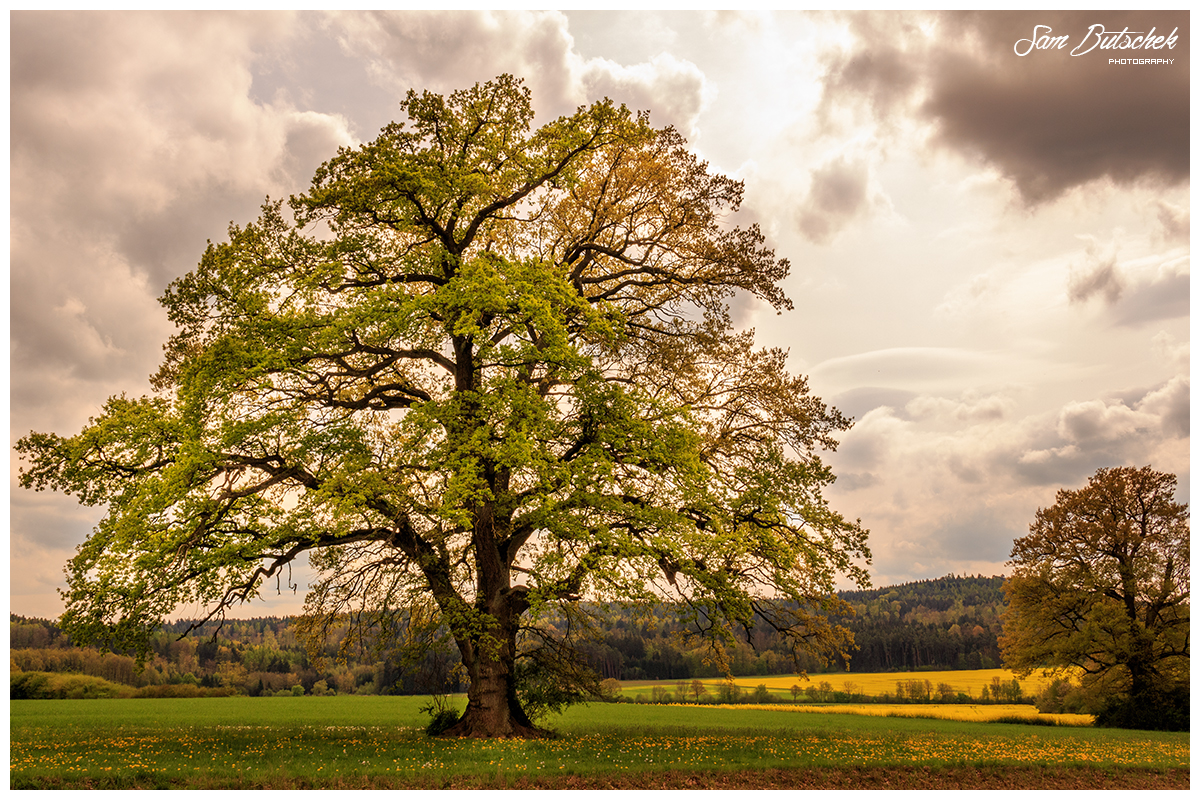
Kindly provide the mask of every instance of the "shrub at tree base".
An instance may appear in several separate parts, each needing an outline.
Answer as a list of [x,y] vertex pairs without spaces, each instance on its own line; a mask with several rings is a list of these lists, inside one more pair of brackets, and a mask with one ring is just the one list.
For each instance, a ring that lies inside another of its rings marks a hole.
[[1181,687],[1166,690],[1150,690],[1130,697],[1118,696],[1111,698],[1096,715],[1096,725],[1102,727],[1125,728],[1143,730],[1174,731],[1190,731],[1190,690]]
[[426,733],[432,736],[438,736],[448,730],[459,721],[460,717],[459,713],[451,709],[445,709],[435,713],[426,728]]

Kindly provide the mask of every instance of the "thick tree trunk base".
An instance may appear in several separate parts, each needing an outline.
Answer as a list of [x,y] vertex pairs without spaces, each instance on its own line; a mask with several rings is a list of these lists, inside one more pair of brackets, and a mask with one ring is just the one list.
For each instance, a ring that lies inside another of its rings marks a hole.
[[519,738],[524,739],[547,738],[553,735],[550,732],[532,725],[526,725],[511,719],[501,721],[492,719],[485,715],[477,713],[473,714],[469,708],[460,720],[440,734],[438,738]]

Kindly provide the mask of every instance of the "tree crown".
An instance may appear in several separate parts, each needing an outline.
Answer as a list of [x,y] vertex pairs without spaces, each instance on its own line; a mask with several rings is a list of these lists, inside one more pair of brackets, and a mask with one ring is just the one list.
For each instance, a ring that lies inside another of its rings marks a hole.
[[829,656],[849,646],[843,631],[824,619],[838,574],[866,586],[867,532],[828,507],[821,490],[835,479],[818,455],[851,423],[809,392],[805,378],[788,374],[784,351],[754,349],[752,333],[733,331],[726,303],[734,292],[747,292],[782,310],[790,304],[778,286],[789,270],[754,228],[731,228],[723,217],[741,203],[742,184],[708,171],[676,133],[604,100],[533,130],[529,91],[509,76],[445,96],[410,92],[402,105],[410,122],[390,124],[373,142],[340,151],[317,171],[308,193],[291,198],[292,222],[279,202],[267,202],[256,222],[230,227],[227,242],[209,245],[196,269],[172,283],[161,300],[176,327],[150,397],[114,399],[74,438],[34,432],[20,441],[23,486],[66,491],[108,512],[69,566],[63,623],[76,638],[143,648],[152,625],[184,603],[199,603],[218,617],[307,554],[320,577],[307,598],[314,619],[348,615],[376,626],[433,618],[449,629],[468,661],[501,649],[512,617],[536,640],[561,642],[573,635],[579,599],[681,599],[698,629],[718,642],[736,626],[770,625]]

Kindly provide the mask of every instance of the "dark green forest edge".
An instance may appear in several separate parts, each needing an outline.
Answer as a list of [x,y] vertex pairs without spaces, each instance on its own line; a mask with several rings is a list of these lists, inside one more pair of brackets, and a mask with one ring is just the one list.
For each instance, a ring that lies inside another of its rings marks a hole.
[[[121,686],[135,688],[135,696],[159,696],[311,694],[430,694],[462,691],[452,678],[457,656],[450,645],[430,653],[418,664],[401,664],[395,655],[352,652],[338,658],[340,639],[332,636],[321,653],[309,653],[291,618],[270,617],[228,621],[218,630],[215,622],[182,639],[190,621],[167,622],[152,640],[152,655],[140,666],[134,657],[74,646],[52,621],[10,617],[10,658],[13,698],[117,696]],[[836,620],[853,632],[857,646],[848,663],[825,665],[801,653],[799,668],[815,676],[806,686],[817,692],[822,673],[973,669],[1001,667],[998,639],[1004,607],[1003,577],[947,577],[870,590],[840,593],[856,614]],[[637,613],[617,611],[604,637],[580,648],[591,666],[602,678],[617,680],[682,680],[723,677],[717,666],[705,662],[703,646],[690,649],[668,607]],[[735,677],[792,673],[798,670],[786,643],[765,625],[729,652],[729,667]],[[80,676],[73,680],[53,679],[46,672]],[[109,682],[89,681],[83,675]]]

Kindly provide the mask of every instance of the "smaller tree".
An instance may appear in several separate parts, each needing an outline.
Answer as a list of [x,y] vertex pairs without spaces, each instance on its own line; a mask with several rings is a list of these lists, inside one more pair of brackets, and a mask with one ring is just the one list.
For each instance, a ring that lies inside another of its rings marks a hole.
[[1186,695],[1190,655],[1189,626],[1190,613],[1189,514],[1187,505],[1175,502],[1177,477],[1147,467],[1100,469],[1081,490],[1060,490],[1052,507],[1038,510],[1029,535],[1015,541],[1012,553],[1013,574],[1004,584],[1009,605],[1000,642],[1006,665],[1023,677],[1037,669],[1079,671],[1085,688],[1110,699],[1098,721],[1133,727],[1180,727],[1187,712]]
[[618,680],[611,678],[605,678],[600,683],[599,692],[599,696],[603,699],[610,702],[615,702],[621,699],[621,685]]
[[708,690],[704,683],[699,679],[697,678],[692,680],[690,689],[694,699],[698,704],[703,696],[707,696]]

